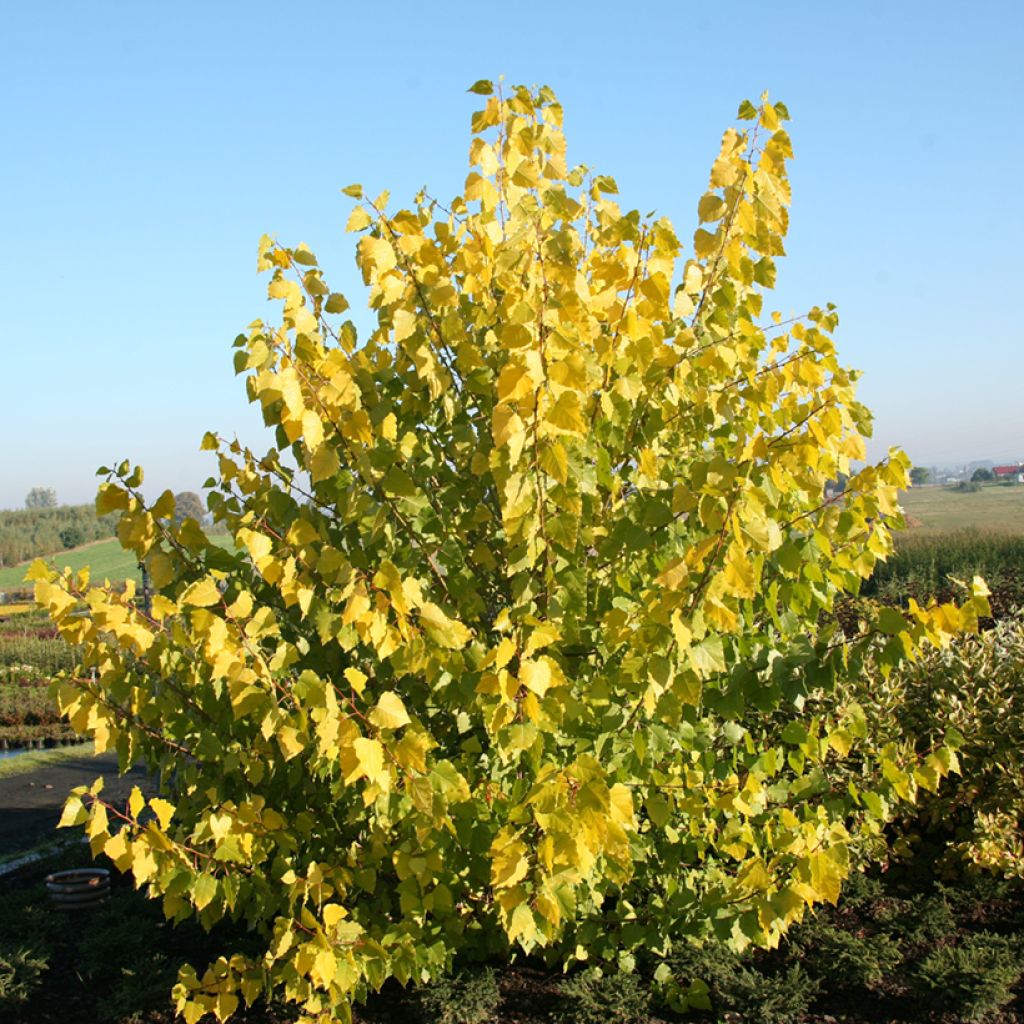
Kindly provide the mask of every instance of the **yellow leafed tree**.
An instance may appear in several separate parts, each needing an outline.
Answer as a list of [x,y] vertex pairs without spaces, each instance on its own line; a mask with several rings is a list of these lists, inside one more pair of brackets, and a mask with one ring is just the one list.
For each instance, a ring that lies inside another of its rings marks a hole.
[[[228,955],[202,971],[183,968],[175,999],[188,1022],[273,993],[302,1005],[311,1020],[348,1019],[351,1005],[390,977],[418,983],[440,975],[467,945],[503,956],[518,947],[558,961],[621,959],[700,938],[771,946],[808,905],[835,898],[853,862],[878,848],[881,823],[955,764],[948,750],[923,773],[910,743],[881,743],[858,705],[827,700],[837,681],[898,661],[971,625],[984,602],[878,614],[847,638],[828,614],[888,554],[908,465],[901,452],[856,471],[870,422],[831,340],[838,316],[829,306],[785,322],[762,309],[787,233],[790,143],[782,103],[743,104],[714,161],[689,251],[668,222],[621,209],[614,180],[568,163],[560,106],[549,88],[500,90],[480,81],[465,190],[446,208],[424,191],[405,209],[350,185],[352,233],[376,328],[361,340],[309,248],[261,240],[258,264],[282,313],[236,339],[235,366],[277,440],[263,456],[208,434],[219,465],[206,502],[237,548],[222,551],[167,493],[147,507],[139,468],[105,470],[98,511],[120,511],[119,539],[147,563],[156,591],[148,610],[135,595],[36,568],[37,598],[83,655],[82,669],[55,684],[63,714],[127,766],[140,757],[161,775],[163,797],[114,808],[96,787],[73,794],[64,815],[177,918],[243,917],[266,943],[262,956]],[[826,482],[849,474],[842,497],[826,496]]]

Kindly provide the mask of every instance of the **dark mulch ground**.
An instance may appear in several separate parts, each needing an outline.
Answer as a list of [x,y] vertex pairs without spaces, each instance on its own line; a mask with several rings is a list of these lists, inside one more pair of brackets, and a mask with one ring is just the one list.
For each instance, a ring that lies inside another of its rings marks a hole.
[[104,798],[117,802],[126,801],[133,787],[137,785],[145,791],[152,788],[145,772],[136,767],[122,777],[117,775],[117,755],[106,754],[98,757],[81,756],[0,780],[0,857],[19,853],[31,849],[52,837],[66,798],[71,789],[80,786],[90,786],[99,775],[105,778]]
[[[738,960],[730,954],[714,953],[689,965],[718,988],[719,1011],[686,1018],[697,1024],[954,1024],[979,1018],[947,1011],[941,998],[925,1003],[911,984],[914,964],[936,947],[961,944],[976,933],[1024,937],[1024,887],[983,879],[955,888],[936,886],[930,878],[894,872],[852,885],[846,901],[796,929],[788,949]],[[176,1020],[168,999],[179,965],[187,961],[200,968],[223,952],[245,948],[245,933],[220,929],[208,935],[190,921],[173,927],[164,920],[158,904],[135,892],[129,878],[113,873],[112,898],[102,908],[72,917],[50,907],[42,882],[49,871],[89,864],[87,850],[68,849],[57,858],[24,866],[0,879],[0,951],[28,943],[48,962],[28,1000],[14,1006],[0,995],[0,1024],[171,1024]],[[498,971],[502,1000],[492,1020],[496,1024],[656,1024],[661,1016],[623,1017],[616,1013],[616,978],[607,990],[608,1016],[595,1015],[592,999],[588,1014],[573,1017],[574,1005],[562,990],[562,975],[533,961]],[[425,1015],[415,996],[390,983],[356,1018],[358,1024],[425,1024],[439,1019]],[[884,947],[878,943],[888,935],[909,960],[868,985],[854,984],[857,972]],[[258,1007],[235,1015],[239,1024],[290,1024],[298,1015],[286,1007]],[[1024,1024],[1024,1007],[1017,982],[1017,997],[984,1017],[986,1024]],[[800,1001],[799,989],[810,978],[815,990]]]

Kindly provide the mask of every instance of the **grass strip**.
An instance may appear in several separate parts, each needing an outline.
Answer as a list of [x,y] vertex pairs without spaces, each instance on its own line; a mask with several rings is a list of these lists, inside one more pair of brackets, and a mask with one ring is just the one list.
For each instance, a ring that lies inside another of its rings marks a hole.
[[93,745],[91,741],[70,746],[28,751],[17,756],[0,760],[0,780],[34,771],[41,768],[86,755],[92,757]]

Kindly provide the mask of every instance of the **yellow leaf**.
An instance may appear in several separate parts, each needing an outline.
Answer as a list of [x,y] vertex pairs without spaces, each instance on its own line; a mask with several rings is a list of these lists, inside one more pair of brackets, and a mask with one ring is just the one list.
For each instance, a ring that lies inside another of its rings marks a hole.
[[168,555],[162,552],[155,552],[150,555],[148,560],[151,580],[154,587],[162,588],[172,581],[174,577],[174,563]]
[[214,579],[208,576],[189,585],[183,593],[180,600],[182,605],[190,605],[200,607],[210,607],[221,600],[221,594]]
[[171,600],[158,594],[152,597],[152,604],[151,613],[154,619],[160,621],[177,611],[177,604]]
[[352,211],[347,221],[345,231],[352,232],[363,230],[372,223],[370,216],[364,207],[360,206],[356,206]]
[[122,829],[106,840],[103,849],[104,854],[112,860],[119,870],[123,871],[131,864],[132,856],[127,840],[126,829]]
[[678,317],[686,317],[691,315],[694,311],[696,307],[695,300],[681,288],[675,294],[673,305],[673,314]]
[[197,877],[192,887],[192,896],[196,909],[201,910],[210,904],[217,894],[218,888],[217,880],[212,874],[203,873]]
[[175,510],[175,501],[173,493],[166,489],[160,496],[157,501],[152,507],[150,511],[154,518],[158,519],[165,518],[169,519],[173,517]]
[[86,826],[86,833],[90,840],[94,840],[99,844],[92,846],[94,855],[100,850],[105,842],[108,828],[108,818],[106,807],[98,802],[94,802],[89,812],[89,817]]
[[206,1013],[206,1009],[204,1005],[194,1001],[188,1001],[180,1011],[185,1019],[186,1024],[197,1024]]
[[381,728],[396,729],[409,724],[411,720],[400,697],[393,692],[389,691],[382,694],[375,708],[370,711],[368,717],[371,722]]
[[217,992],[213,1011],[218,1020],[223,1022],[232,1016],[239,1006],[239,998],[234,992],[224,989]]
[[394,746],[394,752],[397,760],[405,769],[420,772],[426,772],[426,757],[431,745],[430,739],[426,734],[412,730],[407,730],[400,741]]
[[37,558],[31,564],[25,576],[25,581],[45,581],[55,574],[53,572],[41,558]]
[[276,738],[285,756],[286,761],[290,760],[304,751],[305,747],[298,732],[294,727],[288,726],[284,726],[277,731]]
[[513,437],[524,435],[525,428],[522,420],[512,407],[505,405],[499,405],[494,408],[492,420],[492,431],[495,445],[501,447],[509,443]]
[[519,674],[519,682],[542,697],[552,684],[552,675],[550,665],[547,659],[539,659],[535,660],[523,660],[520,665]]
[[[353,741],[352,748],[358,768],[354,777],[364,776],[372,782],[377,780],[381,777],[383,766],[383,749],[378,740],[364,737],[359,737]],[[350,773],[345,781],[351,781],[353,777]]]
[[496,889],[509,888],[527,876],[529,865],[526,855],[527,848],[521,840],[508,836],[507,830],[503,829],[491,846],[491,884]]
[[745,861],[737,874],[737,882],[748,890],[760,892],[770,889],[773,884],[773,879],[767,870],[763,860],[758,856]]
[[329,446],[321,445],[312,455],[309,465],[311,476],[314,483],[318,483],[336,475],[340,468],[340,460],[335,450]]
[[358,246],[360,254],[366,265],[374,267],[377,276],[397,266],[397,259],[393,248],[386,239],[369,236],[364,236],[360,241]]
[[635,821],[633,799],[629,788],[617,782],[610,789],[609,793],[611,817],[613,821],[631,828],[635,827]]
[[312,410],[307,409],[303,411],[301,418],[303,438],[310,452],[314,452],[323,444],[324,436],[323,422],[318,414]]
[[838,729],[828,734],[828,739],[829,745],[842,757],[846,757],[852,746],[853,738],[849,731],[842,729]]
[[498,157],[493,147],[480,138],[474,138],[470,148],[470,162],[479,166],[484,176],[493,176],[499,169]]
[[357,694],[362,694],[365,688],[365,685],[368,680],[368,676],[357,668],[349,667],[344,670],[345,677]]
[[656,479],[658,475],[658,461],[655,452],[649,448],[642,448],[638,454],[638,463],[641,473],[651,479]]
[[334,952],[330,949],[322,949],[316,955],[313,967],[310,973],[312,978],[321,986],[325,987],[332,982],[337,968],[337,961]]
[[496,670],[503,668],[511,659],[514,655],[516,650],[515,642],[510,638],[506,637],[501,640],[495,651],[495,657],[494,666]]
[[74,826],[82,824],[87,820],[89,816],[83,802],[79,796],[72,795],[68,797],[64,805],[61,817],[57,827],[61,828]]
[[169,825],[175,809],[173,804],[162,798],[157,797],[150,800],[150,807],[156,815],[162,831],[166,831]]
[[538,936],[535,918],[529,906],[525,903],[521,903],[513,910],[507,930],[510,941],[519,941],[524,947],[528,948],[535,943]]
[[127,491],[113,483],[107,482],[100,485],[96,499],[96,514],[102,516],[114,511],[127,510],[129,506],[129,495]]
[[541,468],[560,483],[566,483],[568,478],[568,459],[566,451],[561,442],[556,440],[548,442],[540,448],[539,461]]
[[420,607],[420,621],[427,633],[433,641],[443,647],[451,649],[459,649],[465,646],[472,637],[472,633],[461,623],[448,617],[440,607],[427,601]]
[[317,261],[315,256],[305,243],[300,243],[293,251],[292,255],[297,263],[307,266],[311,266],[315,265]]
[[715,236],[703,229],[698,229],[694,235],[694,251],[699,258],[704,259],[710,257],[715,253],[718,244]]
[[132,790],[129,799],[129,810],[131,817],[137,820],[146,803],[138,786],[134,786]]
[[403,309],[395,310],[392,321],[394,332],[394,339],[395,343],[400,343],[414,334],[417,322],[417,317],[415,311]]
[[739,597],[746,598],[752,598],[756,596],[756,572],[753,564],[742,549],[735,546],[730,549],[729,556],[724,572],[724,579],[729,592]]
[[534,387],[532,376],[525,366],[515,363],[508,363],[502,370],[497,383],[496,392],[499,403],[511,404],[518,401],[533,391]]
[[322,916],[325,926],[329,929],[333,929],[338,922],[347,916],[347,910],[338,904],[332,903],[328,903],[323,906],[322,911]]
[[721,197],[714,193],[709,193],[702,197],[698,204],[698,213],[699,219],[703,222],[713,222],[722,218],[725,214],[726,206]]
[[525,657],[529,657],[536,651],[549,646],[562,637],[562,633],[557,624],[549,622],[543,622],[532,629],[526,641],[523,652]]
[[839,862],[845,852],[840,848],[831,848],[826,850],[813,852],[806,857],[805,863],[810,885],[814,891],[815,899],[822,900],[835,904],[839,897],[842,883],[847,873],[844,865]]
[[560,432],[584,435],[587,431],[587,427],[582,415],[579,402],[579,397],[576,392],[566,391],[560,396],[555,404],[548,412],[546,416],[546,424]]
[[684,274],[683,285],[685,291],[689,294],[694,295],[699,294],[703,286],[703,270],[699,263],[691,261],[687,264]]

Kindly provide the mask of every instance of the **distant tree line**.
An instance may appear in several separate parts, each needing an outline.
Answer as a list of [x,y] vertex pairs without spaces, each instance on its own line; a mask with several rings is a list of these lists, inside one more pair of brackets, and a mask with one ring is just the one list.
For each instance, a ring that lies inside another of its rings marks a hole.
[[10,566],[35,557],[46,556],[96,540],[105,539],[115,534],[117,514],[98,517],[92,504],[56,507],[37,506],[11,511],[0,511],[0,566]]

